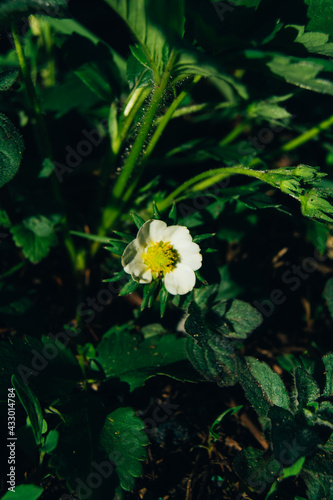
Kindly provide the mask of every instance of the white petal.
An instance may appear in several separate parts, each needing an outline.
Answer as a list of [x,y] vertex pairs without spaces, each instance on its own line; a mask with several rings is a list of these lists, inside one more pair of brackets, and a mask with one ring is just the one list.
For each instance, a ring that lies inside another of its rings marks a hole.
[[138,239],[135,239],[127,245],[122,255],[121,262],[123,267],[127,266],[136,258],[139,253],[140,256],[140,252],[142,255],[143,250],[140,246],[137,240]]
[[146,265],[139,263],[135,266],[133,266],[131,273],[133,279],[138,282],[141,283],[150,283],[152,280],[152,274],[150,270],[148,269]]
[[198,252],[190,252],[188,253],[180,253],[180,263],[188,266],[194,271],[199,269],[202,265],[202,255]]
[[163,230],[162,240],[166,242],[168,242],[176,248],[177,244],[182,245],[180,244],[190,243],[192,240],[192,238],[189,231],[187,227],[183,226],[173,225],[172,226],[166,227],[164,231]]
[[187,293],[193,289],[195,284],[196,279],[194,271],[188,266],[183,264],[178,264],[174,270],[174,271],[167,273],[164,278],[164,283],[167,290],[170,294],[175,295],[179,294],[182,295]]
[[164,231],[167,226],[164,221],[156,220],[147,220],[142,226],[139,230],[137,235],[137,239],[139,243],[143,248],[149,245],[153,242],[158,242],[162,240],[162,235]]

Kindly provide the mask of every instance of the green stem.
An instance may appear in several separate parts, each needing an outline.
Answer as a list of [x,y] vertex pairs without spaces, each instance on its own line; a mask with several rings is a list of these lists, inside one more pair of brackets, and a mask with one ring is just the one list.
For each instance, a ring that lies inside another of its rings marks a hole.
[[185,182],[171,193],[167,198],[160,202],[158,206],[160,211],[163,211],[170,206],[176,201],[178,196],[192,186],[192,191],[200,191],[213,185],[219,181],[230,176],[239,174],[257,178],[266,182],[266,173],[263,171],[255,171],[241,165],[210,170],[201,173]]
[[302,145],[312,139],[316,137],[320,132],[329,128],[333,125],[333,115],[327,119],[323,121],[314,127],[300,135],[294,139],[290,141],[280,148],[280,151],[285,151],[283,152],[291,151]]
[[[124,193],[128,185],[128,183],[138,162],[149,134],[166,88],[169,82],[170,75],[177,56],[176,52],[172,52],[170,56],[161,80],[159,85],[156,85],[150,103],[149,107],[143,119],[143,122],[130,153],[122,170],[114,186],[110,203],[103,212],[102,221],[98,231],[98,235],[105,235],[111,228],[120,215],[124,206],[126,201],[124,197]],[[96,241],[92,248],[92,254],[95,254],[99,247],[99,243]]]
[[165,129],[173,115],[176,110],[183,101],[187,96],[189,92],[195,84],[199,82],[202,77],[198,75],[199,76],[195,76],[189,87],[183,90],[179,95],[172,103],[169,107],[167,111],[164,115],[162,119],[159,123],[147,148],[144,154],[144,163],[148,160]]
[[12,24],[12,29],[13,38],[18,59],[22,74],[26,87],[27,91],[32,107],[34,122],[34,127],[36,142],[42,158],[52,158],[51,150],[51,146],[42,113],[38,98],[31,77],[24,51],[16,24]]
[[138,94],[134,102],[129,111],[126,115],[124,114],[128,108],[129,104],[124,107],[124,112],[119,121],[120,125],[120,131],[119,136],[120,142],[120,146],[117,153],[119,153],[120,148],[127,136],[129,130],[133,122],[135,117],[146,99],[151,91],[151,87],[142,87],[136,90]]
[[[195,104],[189,106],[185,106],[177,110],[173,113],[172,118],[177,118],[186,115],[196,113],[203,111],[216,111],[220,109],[224,109],[233,106],[234,103],[224,102],[214,105],[209,103]],[[157,118],[156,123],[159,124],[163,120],[164,116],[160,116],[162,117]]]
[[159,86],[156,86],[148,109],[143,119],[143,124],[133,145],[131,152],[119,177],[113,189],[113,198],[117,201],[121,198],[127,186],[129,180],[140,156],[154,120],[163,95],[169,80],[169,78],[173,63],[170,59],[174,58],[171,56],[168,63]]
[[23,261],[13,267],[7,271],[0,275],[0,280],[2,280],[7,277],[10,276],[22,268],[26,263],[26,261]]
[[218,145],[221,147],[225,146],[232,142],[242,133],[244,129],[247,124],[245,121],[237,126],[228,134],[220,141],[219,141]]
[[[42,159],[52,159],[52,149],[39,101],[31,77],[24,51],[17,27],[14,23],[12,26],[12,33],[19,63],[27,91],[32,107],[32,111],[34,120],[32,121],[35,138],[40,155]],[[74,244],[70,235],[66,216],[63,221],[64,233],[64,241],[74,269],[75,269],[76,257],[76,253]],[[52,185],[55,198],[59,203],[63,203],[57,179],[53,175],[52,180]]]
[[127,202],[130,198],[134,191],[140,179],[142,173],[147,162],[155,148],[165,129],[172,117],[177,108],[183,101],[186,97],[193,86],[201,80],[201,76],[195,76],[193,80],[189,86],[180,93],[178,97],[174,100],[163,117],[155,131],[147,147],[145,152],[141,163],[136,174],[135,178],[130,186],[124,195],[124,201]]

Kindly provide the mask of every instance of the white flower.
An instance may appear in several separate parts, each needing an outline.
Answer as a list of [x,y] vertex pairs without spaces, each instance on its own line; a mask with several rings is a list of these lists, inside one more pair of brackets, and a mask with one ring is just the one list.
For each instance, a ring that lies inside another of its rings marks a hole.
[[122,262],[125,272],[129,273],[136,282],[143,283],[150,283],[153,279],[162,278],[164,282],[166,290],[173,295],[182,295],[187,293],[193,289],[195,284],[196,279],[194,271],[199,269],[202,264],[202,258],[199,245],[193,242],[189,231],[186,227],[177,225],[168,226],[165,222],[158,220],[147,220],[139,230],[137,236],[125,249],[122,256]]

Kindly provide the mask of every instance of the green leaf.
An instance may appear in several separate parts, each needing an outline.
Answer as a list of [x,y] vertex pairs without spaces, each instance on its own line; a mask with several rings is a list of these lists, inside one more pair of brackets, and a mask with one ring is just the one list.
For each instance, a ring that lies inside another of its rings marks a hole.
[[313,452],[321,441],[315,426],[308,426],[307,422],[296,420],[292,413],[281,407],[274,406],[268,411],[268,416],[271,420],[271,437],[273,448],[274,456],[279,460],[286,465],[293,464],[301,457]]
[[125,407],[119,408],[108,415],[101,431],[100,438],[101,445],[108,454],[113,454],[117,455],[117,466],[116,471],[119,478],[121,487],[126,491],[131,491],[135,485],[135,478],[139,477],[142,473],[142,467],[141,462],[145,460],[147,455],[145,448],[149,442],[148,438],[144,431],[144,425],[141,419],[136,416],[132,408]]
[[298,400],[298,404],[301,409],[305,408],[305,407],[318,399],[320,395],[320,391],[318,385],[308,372],[301,367],[297,367],[295,370],[294,375],[296,392],[296,396]]
[[11,226],[11,222],[8,215],[6,211],[2,209],[0,209],[0,226],[5,228],[9,228]]
[[24,255],[33,263],[37,263],[47,256],[51,248],[57,244],[57,237],[54,231],[52,223],[45,217],[40,216],[36,217],[30,217],[24,220],[22,224],[15,225],[10,229],[16,246],[21,247]]
[[31,484],[24,484],[26,485],[21,484],[21,485],[15,487],[15,492],[9,491],[0,499],[3,500],[37,500],[42,495],[44,491],[41,487]]
[[38,175],[39,178],[48,178],[54,172],[55,168],[53,163],[51,159],[47,158],[45,158],[42,163],[42,168]]
[[257,117],[266,120],[270,122],[279,122],[280,120],[284,120],[284,124],[288,123],[288,122],[292,116],[286,109],[278,105],[277,102],[284,101],[292,97],[292,94],[287,94],[289,95],[278,97],[278,98],[274,96],[266,100],[253,103],[248,107],[247,111],[250,117]]
[[62,46],[62,50],[66,55],[66,60],[78,78],[93,92],[101,99],[110,102],[115,96],[119,94],[121,88],[119,71],[113,60],[113,56],[108,46],[102,42],[98,42],[97,45],[87,38],[74,33]]
[[330,428],[331,429],[333,429],[333,404],[327,401],[322,401],[324,402],[319,403],[318,408],[315,413],[315,421],[314,419],[315,424],[323,425]]
[[131,391],[138,387],[142,386],[147,379],[156,375],[161,374],[173,376],[177,376],[177,363],[186,359],[185,346],[186,339],[182,338],[178,339],[175,335],[171,334],[149,337],[144,340],[138,335],[130,331],[128,325],[121,327],[112,327],[103,337],[97,348],[97,356],[96,360],[103,368],[107,378],[118,378],[123,381],[127,382],[130,386]]
[[0,72],[0,91],[6,91],[10,89],[15,82],[18,76],[18,70],[14,69],[8,69]]
[[194,367],[204,378],[217,383],[222,386],[231,386],[236,384],[239,380],[240,360],[229,341],[219,335],[210,332],[208,336],[206,332],[206,343],[203,348],[195,342],[193,338],[188,338],[186,346],[187,354],[191,363]]
[[277,373],[273,372],[271,368],[265,363],[251,357],[246,357],[247,366],[248,372],[244,367],[240,375],[240,381],[247,396],[256,411],[261,415],[266,415],[270,407],[273,406],[281,407],[288,410],[290,403],[288,393],[281,379]]
[[200,308],[194,300],[190,305],[188,309],[188,313],[189,315],[185,322],[185,331],[197,342],[200,347],[205,347],[207,344],[211,333]]
[[333,353],[327,353],[323,358],[323,362],[325,367],[326,383],[323,392],[323,396],[326,397],[332,397],[333,395]]
[[[11,180],[15,176],[18,171],[22,158],[24,146],[22,138],[16,128],[6,116],[0,113],[0,188]],[[1,4],[0,6],[0,13],[1,11]]]
[[300,43],[310,52],[311,52],[332,57],[333,55],[333,43],[329,42],[329,35],[324,33],[316,32],[305,32],[305,26],[291,25],[286,27],[294,28],[299,32],[294,42]]
[[78,109],[81,113],[100,102],[100,99],[85,85],[81,79],[72,72],[66,74],[64,81],[53,87],[43,89],[41,94],[43,101],[43,110],[55,113],[55,117],[59,118],[68,113],[74,109]]
[[308,489],[307,492],[307,496],[308,500],[312,500],[331,499],[333,495],[333,478],[332,455],[327,453],[320,452],[315,454],[312,458],[306,461],[301,474],[305,482]]
[[[4,401],[6,397],[6,390],[10,386],[13,373],[27,383],[39,401],[51,401],[67,395],[82,379],[82,372],[75,356],[62,343],[54,341],[47,337],[42,338],[43,341],[27,336],[24,340],[18,339],[14,339],[10,345],[8,342],[0,342],[0,400]],[[71,337],[75,335],[72,331],[70,335],[66,335],[66,329],[61,333],[61,337],[65,339],[69,342]]]
[[243,408],[243,405],[238,405],[240,406],[233,407],[226,410],[220,415],[217,418],[214,422],[209,430],[210,435],[214,437],[214,439],[219,439],[219,434],[217,434],[217,429],[219,428],[222,421],[227,415],[233,415]]
[[285,479],[289,477],[296,476],[301,472],[303,466],[305,461],[305,457],[300,457],[294,464],[289,467],[284,468],[282,473],[283,475],[283,479]]
[[34,14],[48,15],[54,17],[60,16],[63,12],[63,11],[67,6],[66,0],[2,0],[0,4],[0,13],[1,25],[5,25],[9,24],[13,21],[28,17],[29,15]]
[[333,320],[333,278],[330,278],[326,283],[323,295],[327,303],[328,308],[331,316]]
[[[282,472],[278,480],[279,481],[275,481],[269,491],[267,496],[266,496],[265,500],[267,500],[278,490],[278,486],[280,482],[284,479],[286,479],[289,477],[293,477],[298,475],[301,471],[305,461],[305,457],[304,456],[299,458],[296,462],[289,467],[287,467],[283,468]],[[296,497],[295,500],[297,500]]]
[[318,74],[325,69],[320,60],[315,61],[290,57],[282,55],[275,55],[267,65],[273,73],[278,75],[286,80],[287,82],[306,89],[325,94],[333,95],[333,82],[327,79],[319,78]]
[[[114,472],[115,466],[120,458],[116,454],[108,453],[101,444],[100,438],[107,415],[100,398],[93,394],[84,391],[72,395],[68,398],[63,398],[55,402],[52,406],[59,414],[61,421],[58,426],[59,438],[57,446],[49,455],[49,467],[55,469],[57,476],[66,482],[71,492],[75,492],[78,498],[89,498],[95,500],[103,500],[107,498],[114,498],[114,491],[118,485],[117,476]],[[100,480],[100,485],[87,494],[87,478],[97,476]]]
[[248,99],[248,93],[246,87],[235,78],[225,71],[225,69],[215,60],[209,58],[207,54],[203,55],[200,51],[193,48],[192,50],[184,49],[181,53],[179,58],[174,68],[173,73],[177,78],[186,75],[198,75],[206,77],[210,77],[212,82],[226,96],[227,100],[234,101],[234,91],[244,100]]
[[329,0],[305,0],[305,3],[309,6],[307,14],[310,20],[307,26],[307,31],[318,31],[333,36],[333,29],[332,25],[333,9],[332,2]]
[[[169,41],[173,35],[177,35],[181,36],[183,30],[184,20],[184,4],[183,0],[162,0],[157,3],[152,0],[105,0],[107,4],[111,6],[125,22],[143,48],[151,67],[154,66],[158,69],[162,69],[165,62],[163,55],[166,47],[166,37],[163,31],[167,33]],[[154,23],[149,19],[153,18]]]
[[56,430],[50,430],[47,435],[45,441],[45,442],[41,450],[42,451],[46,453],[50,453],[56,449],[58,443],[59,437],[59,432]]
[[29,418],[33,431],[35,439],[37,445],[41,445],[43,422],[43,418],[42,409],[38,399],[34,393],[28,385],[20,378],[14,374],[11,380],[12,384],[16,391],[16,393]]
[[216,331],[227,337],[244,339],[263,322],[263,318],[256,308],[247,303],[237,299],[230,301],[220,302],[216,305],[212,307],[211,313],[206,317],[209,318],[209,323],[211,327],[213,326]]
[[250,447],[245,449],[244,449],[237,454],[234,460],[234,468],[238,476],[249,485],[258,493],[262,493],[267,487],[279,474],[281,470],[281,464],[276,460],[262,451]]

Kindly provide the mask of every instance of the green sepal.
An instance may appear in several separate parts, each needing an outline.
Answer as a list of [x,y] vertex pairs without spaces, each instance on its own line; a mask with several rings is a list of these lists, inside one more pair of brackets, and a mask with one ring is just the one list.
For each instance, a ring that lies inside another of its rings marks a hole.
[[132,217],[134,222],[138,229],[140,229],[145,222],[142,218],[133,212],[130,213],[130,214]]
[[198,243],[209,238],[210,238],[214,237],[216,233],[208,233],[206,234],[198,235],[193,238],[193,242]]
[[169,294],[164,285],[164,283],[161,288],[160,295],[159,294],[160,302],[160,316],[163,317],[165,312],[168,300]]
[[109,246],[103,247],[107,250],[117,255],[121,256],[123,253],[125,249],[128,244],[129,243],[118,240],[114,239],[110,239],[109,242]]
[[131,280],[123,286],[122,290],[119,292],[119,296],[123,296],[134,292],[139,286],[139,283],[133,280]]
[[153,281],[148,285],[143,287],[143,299],[141,307],[141,311],[145,309],[146,307],[150,307],[152,306],[154,297],[159,285],[159,280],[157,279]]
[[178,215],[177,211],[176,204],[174,203],[168,215],[168,219],[174,224],[176,225],[178,221]]
[[157,206],[154,200],[153,202],[153,218],[159,220],[161,219],[161,216]]
[[195,273],[200,282],[204,284],[206,287],[208,284],[208,283],[198,270],[196,271],[195,272]]
[[107,278],[109,279],[102,280],[102,282],[113,282],[118,281],[122,279],[127,276],[129,274],[122,270],[114,274],[115,275],[111,278]]
[[81,232],[72,230],[71,229],[70,234],[96,242],[107,244],[109,242],[109,238],[107,237],[92,234],[88,234]]
[[129,243],[134,239],[133,235],[127,233],[123,233],[119,231],[114,230],[113,233],[120,237],[121,238],[128,243]]

